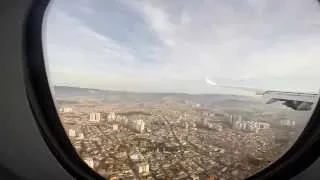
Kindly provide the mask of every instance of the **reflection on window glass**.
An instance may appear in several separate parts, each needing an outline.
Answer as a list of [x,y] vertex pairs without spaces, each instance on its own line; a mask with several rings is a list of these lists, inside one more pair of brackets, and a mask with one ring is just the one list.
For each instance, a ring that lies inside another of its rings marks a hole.
[[44,39],[50,79],[55,91],[55,98],[62,123],[73,145],[81,158],[100,175],[109,179],[244,179],[263,169],[278,159],[293,145],[308,121],[317,100],[320,75],[319,68],[320,48],[320,14],[317,1],[289,0],[174,0],[151,1],[141,0],[128,1],[124,0],[56,0],[51,3],[45,23]]

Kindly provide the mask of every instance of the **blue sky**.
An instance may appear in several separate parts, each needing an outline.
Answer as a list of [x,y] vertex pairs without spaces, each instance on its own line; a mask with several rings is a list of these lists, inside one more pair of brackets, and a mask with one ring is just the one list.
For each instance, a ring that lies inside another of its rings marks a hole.
[[53,84],[116,90],[166,92],[209,93],[248,93],[243,91],[220,88],[211,86],[205,83],[205,79],[209,78],[222,85],[236,85],[262,89],[300,91],[318,91],[320,84],[320,25],[320,9],[316,0],[166,0],[67,0],[54,0],[47,11],[43,34],[49,75]]

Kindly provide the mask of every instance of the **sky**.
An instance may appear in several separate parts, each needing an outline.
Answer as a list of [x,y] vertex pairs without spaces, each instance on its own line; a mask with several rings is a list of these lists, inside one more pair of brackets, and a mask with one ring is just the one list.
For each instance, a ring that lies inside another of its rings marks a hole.
[[278,90],[308,92],[317,92],[320,88],[320,29],[320,7],[316,0],[140,0],[53,0],[47,10],[47,14],[43,23],[43,36],[45,56],[49,77],[52,84],[90,88],[146,92],[222,93],[243,94],[253,93],[238,89],[226,88],[211,85],[207,80],[225,86],[240,86],[266,90]]

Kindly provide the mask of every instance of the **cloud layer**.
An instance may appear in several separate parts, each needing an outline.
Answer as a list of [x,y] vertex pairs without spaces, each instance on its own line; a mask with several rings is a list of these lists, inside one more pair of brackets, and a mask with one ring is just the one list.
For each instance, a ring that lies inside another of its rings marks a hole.
[[318,91],[320,84],[320,50],[320,9],[316,0],[214,0],[161,0],[152,1],[142,0],[129,1],[123,0],[93,0],[71,1],[56,0],[51,4],[45,24],[44,37],[47,53],[47,59],[51,78],[54,84],[120,90],[164,92],[215,93],[223,92],[236,93],[246,93],[238,91],[215,88],[207,85],[205,81],[207,77],[218,83],[234,85],[241,85],[255,88],[279,90],[304,91]]

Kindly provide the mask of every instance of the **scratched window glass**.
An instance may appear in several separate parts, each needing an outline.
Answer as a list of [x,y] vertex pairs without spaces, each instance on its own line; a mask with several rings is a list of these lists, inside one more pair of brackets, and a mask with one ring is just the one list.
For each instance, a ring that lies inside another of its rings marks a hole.
[[44,22],[43,41],[46,54],[47,71],[53,91],[59,116],[67,134],[80,157],[99,174],[107,179],[244,179],[264,169],[280,158],[294,144],[308,122],[318,100],[320,69],[320,14],[317,1],[307,0],[159,0],[152,1],[142,0],[56,0],[51,2]]

